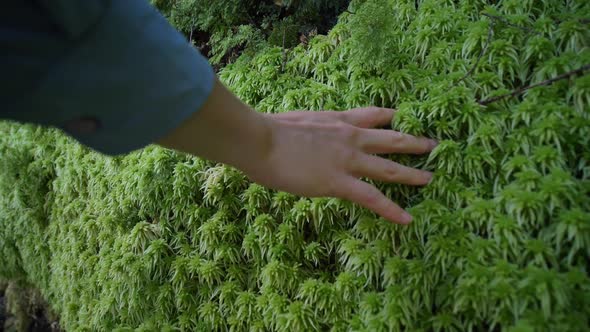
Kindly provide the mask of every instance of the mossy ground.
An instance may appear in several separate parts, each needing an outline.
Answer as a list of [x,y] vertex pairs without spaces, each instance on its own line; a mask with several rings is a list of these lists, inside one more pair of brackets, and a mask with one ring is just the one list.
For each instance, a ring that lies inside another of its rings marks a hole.
[[[23,280],[36,286],[59,315],[64,330],[121,331],[133,330],[306,331],[586,331],[590,323],[590,110],[590,77],[585,73],[567,74],[590,63],[590,4],[586,1],[435,1],[371,0],[354,2],[331,31],[294,48],[269,47],[253,56],[246,54],[219,73],[222,79],[242,98],[262,112],[281,112],[295,109],[338,110],[369,105],[398,108],[392,128],[442,141],[430,157],[388,156],[402,163],[435,171],[435,181],[423,189],[375,182],[387,195],[412,211],[416,219],[409,227],[393,226],[355,205],[336,199],[307,199],[266,189],[250,182],[235,169],[154,147],[116,158],[106,158],[80,146],[56,131],[11,123],[0,123],[0,252],[0,277]],[[485,100],[566,74],[564,79],[486,105]]]

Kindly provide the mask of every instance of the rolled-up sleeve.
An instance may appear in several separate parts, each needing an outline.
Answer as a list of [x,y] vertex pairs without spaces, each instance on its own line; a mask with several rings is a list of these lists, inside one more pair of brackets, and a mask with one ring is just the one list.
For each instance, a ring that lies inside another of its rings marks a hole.
[[[19,34],[29,39],[46,41],[45,49],[39,51],[27,43],[18,49],[19,54],[12,54],[12,66],[22,65],[24,76],[19,76],[21,88],[10,95],[0,96],[5,100],[1,116],[16,120],[54,126],[62,129],[82,143],[100,152],[111,155],[126,153],[154,142],[171,131],[200,109],[212,90],[215,74],[206,59],[145,0],[51,0],[35,15],[49,15],[52,26],[50,30],[18,31],[18,25],[3,25],[5,37],[0,33],[0,41],[10,39],[13,45],[18,45]],[[12,72],[19,75],[19,68],[11,67]],[[9,84],[5,76],[1,84]]]

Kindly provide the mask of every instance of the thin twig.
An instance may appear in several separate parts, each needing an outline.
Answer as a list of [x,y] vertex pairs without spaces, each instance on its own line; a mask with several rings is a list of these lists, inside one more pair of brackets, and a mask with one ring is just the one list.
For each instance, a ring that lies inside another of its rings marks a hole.
[[[582,18],[577,21],[582,24],[590,24],[590,18]],[[564,20],[556,19],[553,20],[555,24],[560,24],[564,22]]]
[[529,33],[530,33],[538,35],[541,34],[533,29],[526,27],[517,25],[510,22],[506,19],[500,16],[493,15],[485,13],[482,14],[482,15],[490,18],[491,19],[500,21],[509,26],[517,28]]
[[586,71],[590,70],[590,64],[587,64],[579,68],[563,74],[559,75],[555,77],[538,83],[523,87],[517,89],[509,93],[483,100],[477,102],[482,105],[487,105],[494,102],[510,97],[516,96],[528,90],[536,87],[549,85],[557,81],[565,79],[577,74],[581,74]]
[[285,68],[287,59],[287,56],[285,46],[286,31],[286,27],[283,27],[283,31],[282,46],[282,61],[281,70],[281,74],[284,73]]
[[486,42],[474,64],[470,70],[462,77],[459,79],[457,83],[459,83],[465,79],[472,74],[478,65],[481,59],[487,50],[488,47],[491,41],[493,33],[494,23],[491,19]]
[[195,18],[193,17],[191,24],[191,29],[189,38],[189,42],[192,46],[193,42],[192,36],[193,38],[194,22]]

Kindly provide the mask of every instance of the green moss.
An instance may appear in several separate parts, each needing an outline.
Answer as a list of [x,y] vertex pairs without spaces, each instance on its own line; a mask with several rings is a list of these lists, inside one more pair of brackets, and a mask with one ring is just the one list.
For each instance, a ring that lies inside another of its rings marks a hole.
[[[391,156],[394,160],[436,172],[434,182],[421,190],[393,184],[375,183],[384,193],[411,210],[416,220],[407,227],[392,225],[353,204],[337,199],[306,199],[253,185],[235,169],[153,147],[118,158],[106,158],[85,149],[57,131],[5,122],[0,127],[0,278],[26,280],[36,286],[55,310],[65,330],[266,330],[461,331],[465,330],[584,331],[590,323],[590,157],[590,93],[587,76],[580,75],[482,106],[478,101],[565,73],[590,62],[590,30],[579,28],[590,13],[587,1],[501,1],[491,7],[480,1],[420,1],[404,1],[372,0],[354,2],[332,31],[288,51],[284,72],[282,47],[269,47],[254,56],[242,57],[219,74],[238,95],[262,112],[282,112],[294,109],[343,109],[371,105],[400,108],[392,128],[439,139],[441,143],[429,157]],[[492,40],[486,48],[489,26],[493,27]]]

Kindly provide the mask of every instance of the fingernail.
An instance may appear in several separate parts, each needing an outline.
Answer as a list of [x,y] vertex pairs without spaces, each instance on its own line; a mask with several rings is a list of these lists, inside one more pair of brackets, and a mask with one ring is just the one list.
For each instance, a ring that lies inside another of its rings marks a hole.
[[430,148],[432,149],[437,148],[435,147],[439,144],[438,141],[431,139],[429,141]]
[[408,224],[413,220],[412,216],[408,213],[407,212],[403,212],[401,218],[403,223]]

